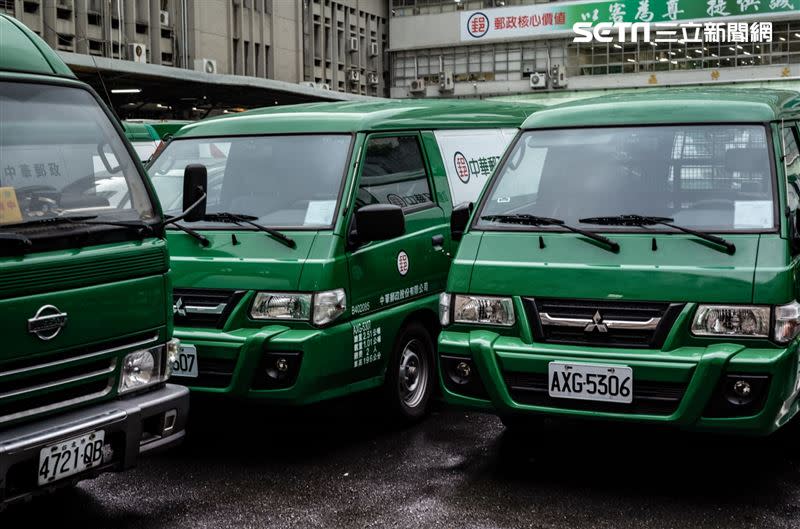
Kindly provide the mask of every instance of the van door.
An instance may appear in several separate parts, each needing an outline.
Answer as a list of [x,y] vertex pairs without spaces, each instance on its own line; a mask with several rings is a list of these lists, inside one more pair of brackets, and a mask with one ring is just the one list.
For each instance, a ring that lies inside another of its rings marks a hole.
[[358,181],[355,209],[372,204],[393,204],[404,208],[406,229],[404,235],[391,240],[369,243],[349,253],[350,292],[349,299],[354,318],[354,339],[357,343],[365,331],[371,343],[379,334],[382,347],[372,347],[362,356],[360,344],[354,349],[354,368],[370,364],[377,370],[382,364],[379,360],[388,358],[400,322],[399,318],[387,319],[381,311],[427,296],[431,296],[444,288],[450,259],[442,247],[447,241],[448,222],[432,191],[429,168],[421,146],[420,136],[416,133],[368,135]]

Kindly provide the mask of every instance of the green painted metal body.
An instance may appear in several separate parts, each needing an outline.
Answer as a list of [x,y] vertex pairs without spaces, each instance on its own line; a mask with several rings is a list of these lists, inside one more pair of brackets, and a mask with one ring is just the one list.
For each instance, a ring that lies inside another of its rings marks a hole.
[[[209,119],[182,128],[173,139],[173,145],[190,138],[283,134],[346,133],[353,138],[334,226],[328,230],[280,230],[295,240],[298,247],[291,249],[245,226],[210,230],[196,228],[211,241],[206,249],[187,234],[172,230],[168,232],[174,288],[244,290],[244,294],[220,328],[201,328],[176,325],[176,335],[185,344],[196,345],[201,376],[208,361],[232,364],[232,377],[218,388],[194,384],[191,378],[178,378],[196,392],[242,397],[276,404],[302,405],[382,385],[397,332],[409,320],[419,320],[436,333],[438,294],[443,291],[454,245],[449,237],[449,216],[453,206],[444,163],[433,131],[445,129],[517,128],[526,116],[540,107],[456,102],[330,103],[289,106]],[[418,137],[434,202],[433,206],[406,213],[406,234],[390,240],[370,243],[353,250],[347,247],[347,234],[354,212],[355,196],[361,173],[365,143],[370,136],[397,132]],[[257,321],[248,316],[256,291],[317,292],[343,287],[347,296],[347,311],[329,326],[315,327],[309,323]],[[289,387],[278,389],[252,389],[263,354],[281,351],[301,352],[302,362],[296,381]],[[377,358],[362,365],[354,365],[354,334],[367,327],[381,330]],[[411,260],[408,274],[398,274],[397,255],[404,250]],[[443,235],[443,248],[434,248],[431,241],[434,235]],[[397,300],[392,295],[402,291]]]
[[160,137],[154,128],[149,124],[128,121],[124,121],[123,126],[127,139],[131,142],[146,142],[159,141]]
[[[539,414],[674,425],[683,429],[766,435],[788,422],[797,411],[798,338],[785,347],[765,339],[743,339],[693,336],[689,329],[698,303],[780,305],[798,299],[800,260],[790,249],[788,219],[782,214],[778,233],[724,235],[737,246],[733,255],[709,249],[692,236],[667,232],[627,233],[614,232],[611,236],[621,245],[618,254],[579,240],[581,236],[554,230],[487,231],[471,228],[461,242],[449,276],[447,292],[513,296],[517,318],[513,328],[452,325],[441,332],[438,353],[473,358],[488,398],[465,397],[442,386],[447,402],[494,411],[500,415]],[[797,119],[798,94],[780,91],[702,90],[662,90],[593,99],[549,108],[528,118],[523,129],[695,123],[767,123],[773,138],[778,138],[781,121]],[[687,388],[675,412],[668,415],[645,415],[622,412],[583,410],[568,406],[531,406],[514,401],[502,373],[507,372],[546,374],[551,361],[621,365],[633,367],[634,379],[685,384]],[[537,343],[522,301],[534,297],[584,300],[665,301],[686,304],[660,349],[609,348]],[[763,408],[753,416],[717,418],[703,416],[723,373],[766,374],[772,378]],[[781,162],[777,164],[777,189],[780,211],[786,211],[786,180]],[[775,158],[781,160],[781,144],[773,139]]]
[[[170,288],[168,274],[169,262],[165,238],[151,235],[140,240],[93,245],[76,244],[68,249],[0,256],[0,332],[4,339],[0,351],[0,433],[7,427],[63,414],[73,409],[116,399],[122,356],[134,349],[125,345],[152,339],[164,344],[172,336],[172,322],[168,299]],[[44,42],[14,19],[0,15],[0,81],[50,84],[89,91],[111,120],[115,120],[88,85],[78,82],[66,66]],[[53,305],[68,315],[67,324],[55,338],[48,340],[39,339],[28,331],[28,321],[45,305]],[[64,382],[67,376],[59,377],[60,372],[80,373],[82,366],[91,365],[99,359],[115,360],[113,372],[99,373],[91,380]],[[108,388],[92,398],[73,400],[78,394],[59,400],[54,395],[72,389],[78,393],[88,382],[108,381]],[[26,388],[25,392],[5,391],[9,387]],[[124,138],[122,128],[114,121],[116,132]],[[147,181],[144,169],[138,166],[140,178]],[[161,214],[154,199],[156,220]],[[102,352],[101,357],[82,354],[93,352]],[[151,198],[156,196],[147,183]]]
[[146,123],[155,131],[159,139],[168,140],[172,138],[180,129],[189,124],[193,123],[193,121],[187,120],[167,120],[163,121],[150,122]]

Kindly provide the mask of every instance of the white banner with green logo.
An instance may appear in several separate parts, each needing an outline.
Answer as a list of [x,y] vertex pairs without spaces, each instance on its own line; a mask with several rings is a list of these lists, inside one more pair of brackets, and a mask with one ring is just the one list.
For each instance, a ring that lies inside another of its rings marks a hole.
[[462,12],[460,17],[461,27],[461,41],[468,42],[572,34],[574,23],[661,23],[697,21],[707,21],[717,19],[747,19],[755,17],[769,21],[770,16],[788,15],[794,12],[800,15],[800,0],[586,0],[575,2],[506,7]]

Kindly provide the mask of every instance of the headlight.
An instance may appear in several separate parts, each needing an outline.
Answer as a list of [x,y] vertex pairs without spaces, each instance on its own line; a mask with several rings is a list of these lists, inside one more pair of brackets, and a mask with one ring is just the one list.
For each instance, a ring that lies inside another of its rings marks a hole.
[[779,343],[787,343],[794,339],[800,331],[800,303],[794,301],[785,305],[775,307],[774,340]]
[[319,292],[314,295],[313,314],[313,323],[316,325],[324,325],[333,321],[346,311],[346,295],[343,289],[330,290],[332,291]]
[[465,323],[510,326],[514,325],[515,321],[515,317],[512,298],[479,296],[456,295],[453,304],[453,321],[459,323]]
[[439,316],[442,327],[447,327],[450,323],[452,295],[446,292],[440,294],[439,299]]
[[306,294],[292,293],[258,292],[251,307],[250,315],[253,319],[266,320],[301,320],[306,321],[310,320],[311,314],[312,294]]
[[128,354],[123,358],[119,387],[119,393],[124,393],[166,381],[168,369],[165,365],[165,355],[166,345],[150,348],[151,349],[139,350]]
[[765,338],[769,336],[770,328],[770,308],[761,306],[714,305],[699,305],[690,329],[694,335],[703,336],[722,336],[755,337]]

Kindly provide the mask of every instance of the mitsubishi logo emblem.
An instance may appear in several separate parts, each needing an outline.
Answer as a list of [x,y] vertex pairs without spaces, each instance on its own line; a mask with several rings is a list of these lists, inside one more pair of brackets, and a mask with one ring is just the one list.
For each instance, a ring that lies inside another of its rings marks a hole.
[[597,310],[592,318],[592,323],[587,324],[583,331],[588,333],[596,330],[601,333],[607,333],[608,329],[607,325],[603,322],[603,318]]
[[173,306],[173,313],[183,317],[187,316],[186,315],[186,311],[183,303],[182,298],[179,298],[175,304]]

